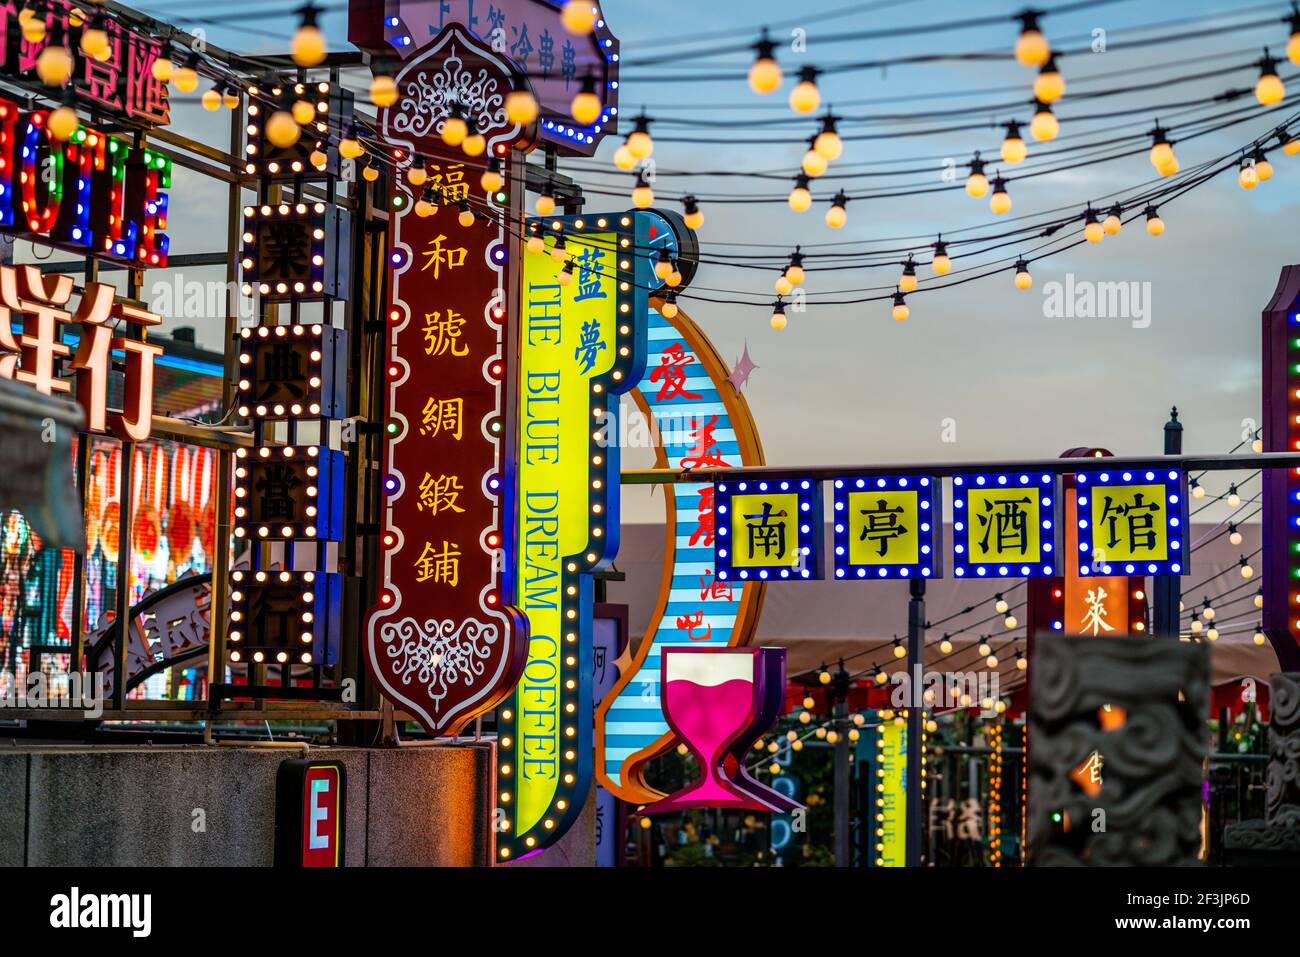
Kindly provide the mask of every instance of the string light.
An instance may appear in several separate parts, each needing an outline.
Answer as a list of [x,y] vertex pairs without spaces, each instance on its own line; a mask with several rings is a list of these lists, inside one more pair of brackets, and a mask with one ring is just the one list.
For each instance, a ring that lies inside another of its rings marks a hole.
[[1264,645],[1266,641],[1266,636],[1263,630],[1262,624],[1258,624],[1253,637],[1254,645],[1260,646]]
[[916,265],[911,254],[903,265],[903,270],[897,287],[904,293],[909,293],[913,291],[917,288],[918,282],[916,274]]
[[1015,266],[1015,270],[1014,283],[1017,289],[1024,290],[1031,289],[1033,281],[1028,269],[1028,264],[1023,258],[1016,261]]
[[1021,134],[1022,124],[1015,120],[1007,122],[1006,135],[1001,147],[1001,156],[1004,162],[1014,165],[1024,161],[1029,153]]
[[532,254],[539,254],[543,252],[545,248],[545,243],[541,233],[540,223],[533,222],[529,224],[529,236],[527,240],[527,251]]
[[796,212],[805,212],[811,207],[813,200],[809,187],[810,180],[808,174],[802,172],[796,176],[795,185],[792,189],[787,201],[790,208]]
[[1113,236],[1118,235],[1122,229],[1122,207],[1116,204],[1109,209],[1106,217],[1103,222],[1103,229],[1106,235]]
[[1240,574],[1243,579],[1250,579],[1254,574],[1254,569],[1243,555],[1240,559]]
[[552,215],[556,209],[556,204],[552,188],[549,183],[543,186],[539,195],[535,202],[534,207],[537,214],[544,217]]
[[904,321],[910,316],[910,310],[906,303],[904,295],[900,292],[896,292],[893,296],[892,318],[897,321]]
[[355,160],[363,155],[365,151],[358,138],[356,125],[349,126],[344,137],[339,144],[339,153],[343,158]]
[[1155,168],[1162,176],[1167,177],[1175,175],[1179,170],[1180,166],[1166,131],[1158,125],[1151,132],[1153,144],[1149,154],[1150,161]]
[[1084,215],[1085,223],[1084,234],[1086,240],[1090,243],[1097,243],[1101,242],[1105,235],[1103,227],[1099,221],[1096,213],[1089,204]]
[[1013,615],[1008,615],[1004,620],[1004,625],[1008,630],[1016,628],[1018,625],[1018,619]]
[[476,157],[480,156],[486,151],[486,140],[483,134],[479,131],[475,120],[471,118],[467,124],[468,130],[467,135],[462,143],[462,149],[467,156]]
[[814,150],[830,162],[839,159],[843,152],[843,142],[837,131],[837,118],[828,112],[822,119],[822,128],[815,138],[813,144]]
[[[1165,230],[1165,225],[1158,213],[1157,207],[1153,206],[1147,206],[1144,212],[1146,217],[1146,229],[1149,235],[1157,237],[1163,234]],[[1199,487],[1195,485],[1194,481],[1193,496]],[[1202,488],[1201,495],[1195,497],[1201,497],[1204,493]]]
[[106,30],[93,21],[87,23],[80,40],[80,48],[84,54],[102,62],[109,51],[109,38]]
[[632,202],[639,209],[648,209],[654,202],[654,193],[645,176],[644,171],[638,170],[635,185],[631,195]]
[[1269,55],[1269,50],[1265,48],[1263,57],[1259,62],[1261,74],[1255,88],[1255,96],[1260,104],[1266,106],[1275,105],[1283,100],[1286,94],[1284,83],[1277,74],[1276,60]]
[[1055,139],[1059,132],[1059,122],[1048,104],[1038,101],[1036,105],[1036,111],[1030,123],[1030,132],[1036,140],[1044,142]]
[[625,143],[619,145],[614,152],[612,160],[616,168],[625,172],[629,172],[635,168],[637,164],[637,160]]
[[972,198],[979,199],[987,194],[989,187],[989,182],[984,172],[985,162],[980,158],[980,154],[977,150],[969,165],[970,172],[965,187],[967,194]]
[[362,177],[367,182],[374,182],[378,180],[380,176],[380,171],[372,162],[367,164],[362,170]]
[[209,112],[213,112],[220,109],[222,105],[222,93],[220,88],[225,84],[218,84],[205,91],[200,100],[203,109]]
[[1241,500],[1236,483],[1230,485],[1229,491],[1227,497],[1227,503],[1230,507],[1236,509],[1241,505]]
[[191,93],[197,89],[199,79],[197,69],[199,60],[196,52],[191,52],[184,65],[173,70],[172,77],[172,82],[180,92]]
[[1258,186],[1259,182],[1259,177],[1252,160],[1243,157],[1240,164],[1238,180],[1240,186],[1246,190],[1252,190]]
[[1023,652],[1019,649],[1016,650],[1016,668],[1021,671],[1027,670],[1027,660]]
[[1263,609],[1264,601],[1262,589],[1255,594],[1253,604],[1258,609]]
[[1038,19],[1039,11],[1027,10],[1017,16],[1021,20],[1022,30],[1014,49],[1015,58],[1022,65],[1028,67],[1040,67],[1046,64],[1051,56],[1051,51],[1049,43],[1039,28]]
[[679,309],[676,299],[676,292],[671,290],[666,295],[663,303],[659,311],[666,318],[671,320],[678,315]]
[[1228,537],[1231,544],[1235,546],[1240,545],[1243,539],[1238,527],[1235,523],[1230,522],[1228,526],[1229,530],[1229,535]]
[[500,156],[492,156],[489,161],[488,167],[480,177],[480,186],[485,193],[494,194],[504,186],[503,162]]
[[273,113],[267,120],[264,130],[265,135],[268,141],[278,148],[285,149],[297,143],[301,136],[301,127],[288,112],[280,110]]
[[814,66],[802,66],[799,72],[799,81],[791,91],[788,101],[790,108],[797,113],[806,114],[814,112],[819,108],[821,101],[820,93],[816,84],[816,79],[819,71]]
[[44,20],[36,17],[35,11],[28,7],[24,7],[19,13],[18,19],[24,40],[33,44],[38,43],[45,38],[46,30]]
[[783,79],[782,72],[774,57],[776,45],[769,37],[768,32],[764,29],[761,37],[752,47],[756,52],[756,58],[748,73],[748,82],[750,87],[756,94],[767,95],[779,88]]
[[506,96],[504,104],[508,121],[521,127],[526,127],[530,125],[536,120],[539,113],[539,106],[535,96],[528,87],[525,80],[520,77],[513,77],[512,81],[511,90]]
[[154,62],[150,69],[152,77],[160,83],[166,83],[171,80],[175,69],[173,62],[168,56],[159,56]]
[[945,633],[940,641],[939,646],[941,652],[946,655],[951,653],[953,648],[949,635]]
[[898,637],[893,638],[892,654],[897,660],[906,657],[906,650]]
[[627,137],[625,144],[633,157],[638,160],[643,160],[648,158],[652,155],[654,148],[653,140],[649,133],[650,119],[643,113],[634,120],[634,129]]
[[1262,148],[1256,148],[1252,155],[1252,161],[1256,171],[1256,174],[1260,182],[1265,182],[1271,179],[1274,174],[1273,166],[1268,160],[1266,154]]
[[1291,32],[1286,49],[1288,58],[1293,64],[1300,65],[1300,9],[1293,1],[1293,11],[1289,18]]
[[291,41],[291,56],[299,66],[312,67],[320,64],[326,58],[327,52],[326,40],[318,25],[319,9],[310,2],[298,9],[301,16],[300,24]]
[[440,135],[444,144],[453,149],[460,148],[469,133],[469,128],[464,116],[464,110],[460,102],[453,102],[450,107],[449,114],[443,122],[443,126]]
[[806,278],[803,266],[804,257],[800,250],[801,246],[796,246],[795,251],[791,254],[790,259],[785,271],[785,276],[790,283],[795,286],[799,286],[803,284]]
[[816,136],[809,140],[809,146],[801,162],[801,167],[804,173],[810,177],[816,178],[825,173],[829,165],[827,159],[815,149]]
[[828,685],[831,680],[831,675],[826,669],[825,665],[823,665],[819,672],[818,677],[819,682],[823,685]]
[[1012,201],[1006,188],[1006,181],[1000,176],[995,176],[993,183],[993,192],[989,203],[991,211],[998,216],[1004,214],[1012,208]]
[[556,237],[550,253],[553,262],[562,263],[567,259],[567,241],[565,236],[561,231]]
[[936,275],[942,275],[946,274],[951,270],[952,262],[947,253],[947,248],[945,243],[940,239],[931,246],[935,250],[931,266]]
[[1197,479],[1194,476],[1189,482],[1192,497],[1197,500],[1205,498],[1206,493],[1204,487],[1200,485]]
[[848,200],[847,194],[842,190],[837,192],[825,216],[826,225],[835,229],[843,228],[847,220],[846,207]]
[[415,157],[411,166],[407,171],[407,177],[409,184],[417,188],[425,185],[429,177],[429,173],[426,162],[418,159],[420,157]]
[[1058,101],[1064,94],[1066,85],[1057,65],[1055,56],[1050,56],[1044,64],[1034,82],[1033,89],[1035,97],[1041,102],[1049,104]]
[[[784,302],[780,297],[773,304],[770,320],[770,324],[771,328],[777,331],[783,330],[787,324]],[[822,684],[827,684],[831,678],[827,672],[822,671],[818,678]]]
[[570,111],[573,118],[579,123],[585,125],[593,125],[600,116],[601,110],[601,103],[596,91],[596,80],[592,73],[588,72],[582,79],[579,91],[573,98],[570,105]]
[[777,293],[782,296],[788,295],[794,290],[794,285],[789,280],[785,271],[782,272],[774,283],[774,288]]
[[377,107],[382,108],[390,107],[396,103],[398,98],[398,91],[394,77],[382,74],[372,77],[369,88],[370,101]]
[[48,46],[38,55],[35,68],[39,79],[48,86],[63,86],[69,81],[73,67],[73,58],[71,52],[67,47],[59,45]]
[[414,210],[417,216],[421,218],[428,218],[436,213],[437,207],[434,202],[434,195],[431,187],[426,187],[423,192],[419,200],[415,203]]
[[692,195],[685,195],[682,200],[684,208],[684,222],[688,228],[697,231],[702,228],[705,218],[698,205],[696,198]]
[[570,33],[576,36],[588,36],[593,31],[597,17],[597,8],[588,0],[566,0],[561,12],[561,18],[564,28]]
[[562,286],[567,286],[571,284],[573,277],[573,260],[567,260],[560,271],[557,275],[557,281]]
[[1300,153],[1300,139],[1291,134],[1285,134],[1279,137],[1283,153],[1288,156],[1294,156]]
[[57,140],[65,142],[72,137],[80,126],[80,121],[75,110],[69,101],[71,100],[71,91],[69,90],[62,105],[50,113],[48,127],[50,134]]

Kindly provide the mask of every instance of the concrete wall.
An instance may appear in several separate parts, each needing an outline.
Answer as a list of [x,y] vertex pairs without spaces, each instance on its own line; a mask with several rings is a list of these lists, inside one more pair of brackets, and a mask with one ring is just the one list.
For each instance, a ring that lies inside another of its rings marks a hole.
[[490,860],[491,748],[487,745],[440,745],[391,749],[313,748],[308,752],[237,747],[0,747],[0,866],[269,866],[274,862],[275,774],[282,761],[302,756],[345,763],[347,784],[345,860],[348,866],[470,866]]

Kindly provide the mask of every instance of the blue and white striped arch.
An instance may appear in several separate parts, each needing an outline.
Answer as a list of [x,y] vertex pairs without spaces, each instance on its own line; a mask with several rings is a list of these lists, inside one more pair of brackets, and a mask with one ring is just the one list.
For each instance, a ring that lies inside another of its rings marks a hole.
[[[667,532],[664,577],[659,598],[638,651],[598,710],[596,725],[597,776],[603,786],[624,801],[641,805],[662,796],[641,777],[646,763],[675,744],[660,705],[660,658],[664,648],[741,645],[748,643],[759,613],[762,584],[718,581],[715,574],[713,488],[709,482],[666,485]],[[671,321],[652,308],[649,313],[646,372],[634,396],[644,415],[659,430],[661,467],[717,468],[762,465],[762,455],[746,403],[727,380],[727,368],[702,332],[681,311]]]

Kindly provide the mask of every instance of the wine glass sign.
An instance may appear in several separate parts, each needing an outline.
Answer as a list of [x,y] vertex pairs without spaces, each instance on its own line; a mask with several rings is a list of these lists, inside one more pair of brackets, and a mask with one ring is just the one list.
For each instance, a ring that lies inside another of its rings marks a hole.
[[699,780],[642,810],[647,815],[700,807],[725,807],[763,811],[791,808],[789,800],[743,772],[743,755],[776,718],[779,707],[770,697],[773,687],[784,689],[784,648],[665,648],[662,658],[661,697],[668,724],[694,755],[703,775]]

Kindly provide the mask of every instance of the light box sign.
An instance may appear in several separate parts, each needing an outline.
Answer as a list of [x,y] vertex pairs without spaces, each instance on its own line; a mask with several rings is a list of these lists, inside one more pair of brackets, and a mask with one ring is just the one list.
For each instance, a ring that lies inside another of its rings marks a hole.
[[1154,575],[1184,575],[1189,573],[1189,549],[1186,539],[1188,512],[1185,475],[1179,471],[1158,467],[1144,468],[1140,466],[1120,470],[1077,473],[1076,478],[1076,500],[1078,535],[1078,570],[1080,577],[1095,574]]
[[882,718],[880,712],[867,711],[868,723],[876,724],[875,729],[861,735],[857,748],[859,773],[867,776],[872,811],[869,815],[871,835],[862,845],[868,851],[864,862],[867,866],[890,867],[906,867],[907,765],[907,731],[905,723],[892,718]]
[[[349,6],[349,40],[365,51],[407,59],[422,44],[451,25],[458,25],[509,59],[527,76],[540,106],[539,126],[542,137],[568,154],[593,155],[603,137],[616,131],[618,122],[619,43],[600,14],[590,35],[575,37],[562,25],[560,0],[354,0]],[[602,105],[598,119],[590,125],[577,123],[570,112],[572,99],[587,83]]]
[[16,103],[0,97],[0,229],[78,254],[95,256],[140,267],[166,267],[170,240],[166,234],[173,161],[152,149],[133,147],[127,139],[83,125],[64,143],[49,132],[49,112],[42,110],[22,111]]
[[941,530],[942,525],[941,482],[935,477],[919,475],[847,477],[836,479],[833,484],[834,573],[837,580],[860,580],[919,577],[923,578],[942,577]]
[[346,829],[346,767],[342,762],[295,759],[282,762],[276,774],[275,865],[282,868],[341,867],[344,861]]
[[1009,472],[959,475],[953,477],[953,572],[956,577],[1050,577],[1058,573],[1059,560],[1056,480],[1052,473]]
[[[713,483],[679,482],[665,488],[665,551],[660,592],[642,639],[613,692],[602,701],[596,715],[597,776],[603,786],[629,804],[648,804],[665,796],[645,780],[646,766],[678,744],[661,710],[661,654],[673,646],[702,647],[748,645],[756,626],[766,586],[759,581],[727,582],[717,579],[714,566],[716,519]],[[731,373],[699,326],[680,309],[671,320],[652,307],[649,313],[647,368],[633,399],[657,434],[656,465],[674,468],[728,468],[763,465],[761,444],[748,404],[729,380]]]
[[[454,205],[469,198],[491,156],[503,157],[508,174],[520,132],[499,106],[509,78],[505,62],[462,31],[452,29],[414,53],[398,73],[399,99],[379,115],[384,140],[404,171],[418,150],[431,182],[439,183],[438,205],[454,204],[426,217],[416,211],[418,192],[402,174],[389,202],[393,224],[388,255],[391,283],[382,487],[385,498],[381,563],[383,587],[367,624],[366,660],[370,672],[387,695],[434,734],[454,734],[510,695],[522,671],[527,647],[527,625],[513,602],[508,544],[512,538],[514,470],[509,402],[517,308],[505,295],[517,249],[497,216],[478,216],[468,225],[461,224]],[[479,128],[488,143],[485,157],[448,154],[434,133],[434,115],[420,111],[428,85],[452,59],[473,73],[478,95],[496,104]],[[485,200],[494,214],[502,211],[491,198]]]
[[821,482],[794,475],[756,479],[715,481],[714,499],[718,522],[715,544],[715,567],[720,581],[792,581],[823,578],[822,529],[823,515]]
[[589,788],[593,753],[591,676],[592,572],[616,556],[619,525],[619,446],[605,437],[618,434],[618,396],[640,381],[645,359],[645,289],[651,274],[647,257],[634,253],[648,244],[648,217],[631,213],[549,218],[539,224],[545,236],[544,251],[524,253],[519,364],[519,443],[517,469],[517,605],[528,617],[530,640],[526,667],[513,696],[499,710],[498,804],[508,825],[498,832],[498,860],[507,861],[554,843],[579,814]]

